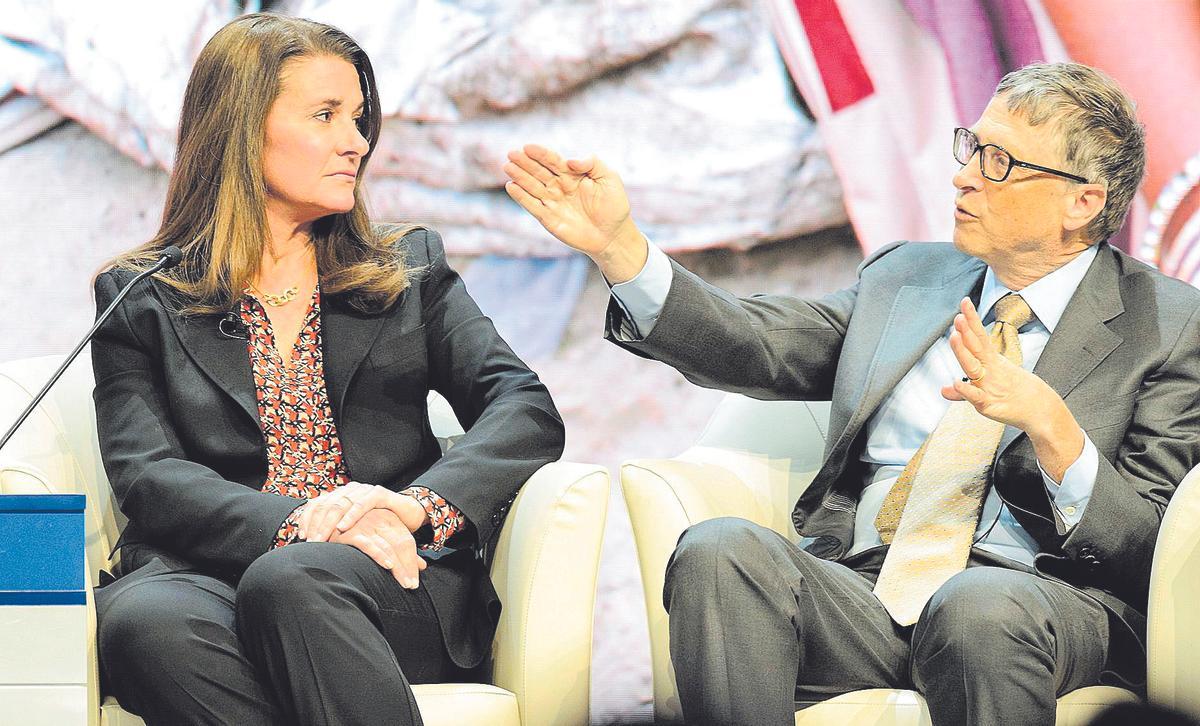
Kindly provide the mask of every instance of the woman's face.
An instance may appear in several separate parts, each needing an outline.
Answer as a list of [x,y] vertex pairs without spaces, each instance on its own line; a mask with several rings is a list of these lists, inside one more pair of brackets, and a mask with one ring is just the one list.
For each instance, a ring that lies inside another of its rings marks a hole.
[[268,213],[287,223],[308,223],[327,215],[350,211],[355,204],[354,193],[361,159],[369,149],[369,144],[359,131],[357,121],[365,110],[358,72],[352,64],[340,58],[323,55],[292,59],[286,62],[281,72],[281,89],[266,117],[263,156],[263,171],[266,185]]

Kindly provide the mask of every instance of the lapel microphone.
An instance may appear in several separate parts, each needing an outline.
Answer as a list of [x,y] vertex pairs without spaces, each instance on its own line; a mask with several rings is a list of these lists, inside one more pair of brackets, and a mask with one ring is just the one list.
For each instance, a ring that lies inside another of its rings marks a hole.
[[159,259],[148,269],[140,273],[123,288],[108,307],[97,319],[92,327],[24,410],[0,441],[0,450],[7,443],[62,375],[101,326],[111,316],[133,287],[144,279],[163,270],[169,269],[181,263],[183,255],[179,247],[172,245],[161,250]]
[[249,333],[245,325],[239,315],[234,312],[229,312],[219,319],[217,328],[220,334],[226,338],[242,340],[249,340]]

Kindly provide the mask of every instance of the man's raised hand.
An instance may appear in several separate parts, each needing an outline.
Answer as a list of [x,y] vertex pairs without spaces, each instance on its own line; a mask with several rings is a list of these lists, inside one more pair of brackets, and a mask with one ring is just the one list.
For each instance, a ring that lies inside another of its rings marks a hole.
[[539,145],[531,144],[508,153],[508,162],[502,167],[511,180],[505,186],[506,192],[560,241],[592,258],[610,282],[617,283],[631,279],[641,270],[646,258],[646,241],[630,217],[630,206],[621,178],[594,156],[585,160],[565,160],[555,152]]

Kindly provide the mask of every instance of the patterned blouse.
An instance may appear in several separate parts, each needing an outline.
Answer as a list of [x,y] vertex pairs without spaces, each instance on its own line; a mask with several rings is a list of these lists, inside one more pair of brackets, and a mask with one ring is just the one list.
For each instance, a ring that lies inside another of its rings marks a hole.
[[[248,331],[248,349],[251,360],[259,415],[267,451],[268,473],[262,491],[291,497],[307,501],[351,481],[344,464],[342,451],[328,398],[324,375],[321,338],[320,295],[318,287],[314,292],[302,329],[293,348],[289,366],[285,366],[275,346],[272,326],[261,303],[248,294],[241,301],[240,316]],[[431,521],[432,541],[420,547],[425,550],[438,550],[466,523],[462,512],[426,487],[411,486],[400,493],[413,497],[425,510]],[[283,546],[298,540],[298,523],[304,504],[291,513],[279,530],[272,547]]]

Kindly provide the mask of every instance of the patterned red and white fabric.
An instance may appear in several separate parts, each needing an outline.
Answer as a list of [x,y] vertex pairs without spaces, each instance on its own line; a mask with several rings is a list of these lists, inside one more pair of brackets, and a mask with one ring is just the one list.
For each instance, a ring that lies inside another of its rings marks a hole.
[[[290,366],[285,366],[276,348],[272,326],[260,302],[248,295],[243,299],[238,312],[248,332],[248,352],[251,359],[259,416],[267,451],[268,473],[261,490],[308,501],[351,481],[345,466],[325,383],[321,342],[320,293],[318,288],[314,293],[301,331],[291,353]],[[465,517],[458,509],[426,487],[414,486],[402,491],[422,505],[431,521],[432,540],[420,546],[426,550],[439,550],[465,524]],[[277,533],[271,548],[284,546],[297,540],[302,504],[288,516]]]

